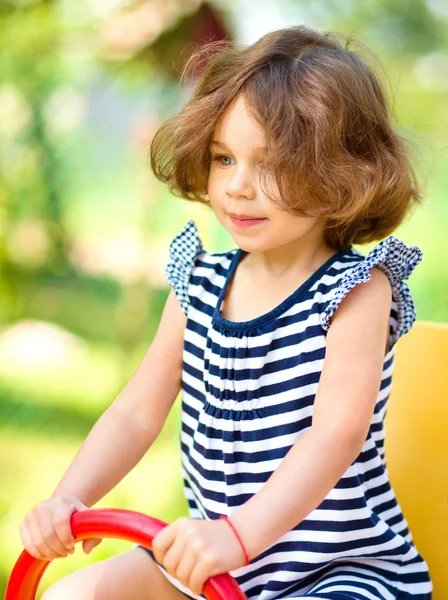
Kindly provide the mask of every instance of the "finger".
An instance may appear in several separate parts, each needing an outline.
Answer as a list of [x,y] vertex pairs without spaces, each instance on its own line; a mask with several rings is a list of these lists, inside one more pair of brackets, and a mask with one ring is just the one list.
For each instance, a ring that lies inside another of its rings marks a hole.
[[37,549],[32,542],[28,531],[25,526],[21,524],[21,532],[22,542],[25,549],[29,554],[35,558],[42,560],[45,560],[45,558]]
[[179,564],[177,565],[175,577],[183,584],[188,587],[193,570],[197,561],[197,559],[194,553],[190,551],[187,551],[182,554]]
[[152,542],[152,548],[156,561],[163,565],[164,558],[167,551],[173,542],[176,536],[176,528],[173,524],[165,527],[155,536]]
[[67,512],[66,506],[62,506],[55,510],[53,517],[53,526],[57,536],[63,546],[68,550],[73,548],[75,544],[75,539],[72,532],[70,524],[70,518],[71,514],[76,510],[74,506],[71,512]]
[[60,540],[55,530],[51,513],[44,512],[46,513],[41,514],[39,520],[39,527],[42,540],[53,553],[52,558],[66,556],[68,552]]
[[74,499],[70,505],[70,509],[72,509],[74,513],[75,512],[82,512],[89,509],[90,508],[79,500],[75,500]]
[[62,544],[58,538],[53,526],[51,524],[41,532],[42,536],[42,541],[39,547],[48,555],[52,558],[66,557],[68,553],[72,552],[72,549],[66,549]]
[[28,531],[30,539],[31,545],[35,547],[38,554],[37,558],[44,560],[52,560],[60,556],[59,553],[55,553],[48,545],[43,537],[39,524],[33,519],[28,522]]
[[184,536],[179,532],[178,535],[174,541],[168,549],[165,554],[162,565],[170,574],[177,578],[177,574],[176,573],[177,567],[181,560],[185,550]]
[[197,561],[191,573],[189,581],[187,585],[192,592],[199,596],[202,592],[204,585],[208,578],[216,574],[215,569],[215,561],[210,558],[207,554],[203,554],[198,562]]
[[31,541],[28,527],[27,522],[27,518],[25,518],[20,522],[19,529],[20,527],[20,532],[22,543],[24,547],[31,544]]
[[87,540],[83,541],[83,551],[87,554],[89,554],[102,540],[102,538],[94,538]]

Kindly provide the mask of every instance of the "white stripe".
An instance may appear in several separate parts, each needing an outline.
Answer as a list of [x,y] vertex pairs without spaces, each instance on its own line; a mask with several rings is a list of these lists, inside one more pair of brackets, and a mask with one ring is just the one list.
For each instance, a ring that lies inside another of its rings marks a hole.
[[156,563],[159,568],[161,571],[165,576],[175,587],[196,600],[203,600],[203,598],[204,597],[195,595],[192,591],[175,578],[170,575],[162,566],[157,563]]
[[[313,588],[313,592],[318,593],[345,592],[349,592],[351,591],[360,593],[361,590],[363,595],[366,599],[373,600],[378,600],[378,596],[373,594],[367,590],[361,584],[361,587],[345,583],[341,585],[337,585],[330,586],[320,587],[315,590]],[[394,600],[396,596],[392,596],[386,589],[386,594],[384,594],[384,600]],[[365,583],[368,583],[373,587],[377,587],[375,582],[369,581]]]
[[[232,383],[232,388],[237,392],[254,391],[265,386],[274,386],[291,380],[295,378],[315,373],[320,373],[323,366],[323,360],[316,360],[302,364],[298,364],[288,369],[284,369],[281,371],[266,373],[261,375],[257,378],[239,381],[235,379]],[[206,377],[207,381],[214,387],[218,389],[222,386],[222,378],[211,374],[207,372]],[[235,361],[231,359],[225,363],[223,362],[221,366],[222,369],[233,369],[235,366]],[[251,368],[248,360],[243,364],[243,368]],[[296,393],[301,388],[295,388]]]

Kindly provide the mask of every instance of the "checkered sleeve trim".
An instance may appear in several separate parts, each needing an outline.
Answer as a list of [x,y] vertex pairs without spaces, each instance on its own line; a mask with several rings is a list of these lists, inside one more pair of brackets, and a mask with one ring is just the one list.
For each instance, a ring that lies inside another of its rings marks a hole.
[[187,316],[190,303],[188,292],[189,282],[195,259],[204,249],[201,241],[199,237],[196,225],[193,220],[189,220],[173,239],[170,244],[169,251],[170,258],[166,268],[165,274],[168,282],[173,288],[175,294],[179,301],[183,311]]
[[403,280],[408,278],[416,266],[421,262],[423,255],[422,250],[416,246],[409,247],[401,240],[393,236],[389,237],[381,242],[357,265],[349,270],[341,279],[329,303],[321,316],[321,326],[328,331],[332,316],[343,299],[356,285],[369,281],[371,277],[370,270],[374,267],[378,267],[387,275],[391,285],[393,296],[397,306],[397,319],[390,337],[390,349],[400,337],[410,330],[416,318],[416,311],[409,287]]

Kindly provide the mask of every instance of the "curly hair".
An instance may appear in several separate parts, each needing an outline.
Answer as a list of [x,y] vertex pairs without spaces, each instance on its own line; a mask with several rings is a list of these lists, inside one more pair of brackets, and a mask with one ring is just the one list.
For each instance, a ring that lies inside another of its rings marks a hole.
[[251,45],[242,46],[228,40],[211,42],[195,50],[184,67],[181,82],[203,65],[189,98],[181,109],[162,123],[152,140],[149,153],[151,168],[158,179],[167,184],[174,195],[210,205],[207,188],[211,157],[209,146],[216,123],[235,99],[242,94],[251,117],[264,129],[268,151],[261,174],[273,176],[278,192],[277,197],[266,196],[278,207],[296,215],[324,217],[326,223],[325,238],[330,246],[341,250],[353,243],[361,244],[385,238],[401,223],[411,206],[421,200],[421,193],[407,147],[408,141],[393,129],[383,84],[361,56],[348,49],[352,38],[332,32],[319,32],[306,26],[294,26],[270,32]]

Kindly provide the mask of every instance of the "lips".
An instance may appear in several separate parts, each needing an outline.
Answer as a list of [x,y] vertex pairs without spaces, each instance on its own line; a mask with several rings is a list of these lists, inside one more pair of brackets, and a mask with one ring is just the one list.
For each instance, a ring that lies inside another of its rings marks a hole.
[[245,215],[241,215],[233,214],[231,212],[230,216],[235,219],[242,220],[259,220],[263,219],[262,217],[258,217]]
[[237,217],[231,214],[230,215],[230,220],[234,226],[240,229],[245,229],[255,227],[264,223],[268,219],[264,218],[260,218],[256,217],[257,218],[250,217],[246,215]]

